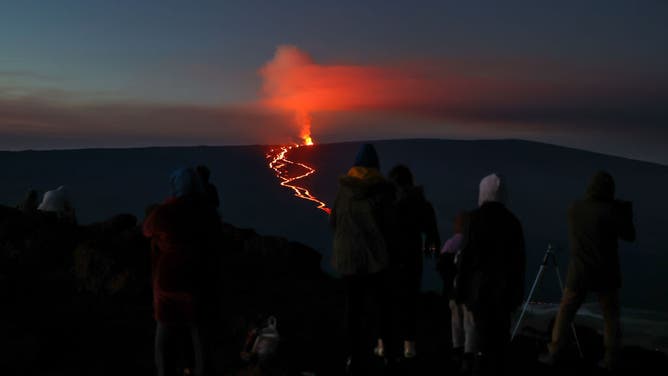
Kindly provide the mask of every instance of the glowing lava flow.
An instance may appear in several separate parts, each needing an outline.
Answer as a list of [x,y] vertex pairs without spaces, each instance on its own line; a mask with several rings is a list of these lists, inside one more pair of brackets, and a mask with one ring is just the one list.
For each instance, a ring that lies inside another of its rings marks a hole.
[[[294,148],[299,148],[300,145],[293,146],[283,146],[272,148],[266,156],[269,161],[268,167],[275,171],[276,175],[281,181],[280,185],[292,189],[296,197],[311,201],[318,204],[317,208],[322,210],[329,214],[331,213],[331,209],[327,207],[325,203],[314,196],[305,188],[292,183],[315,173],[315,169],[303,163],[291,161],[286,158],[288,152]],[[307,171],[299,176],[288,176],[288,169],[292,166],[299,166]],[[306,145],[313,145],[310,137],[305,140]]]

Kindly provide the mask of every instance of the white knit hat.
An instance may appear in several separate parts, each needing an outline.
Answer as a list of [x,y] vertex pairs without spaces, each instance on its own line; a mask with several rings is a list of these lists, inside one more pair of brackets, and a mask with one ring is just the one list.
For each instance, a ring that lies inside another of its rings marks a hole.
[[496,202],[505,203],[507,194],[504,182],[500,174],[493,173],[483,178],[480,183],[479,188],[479,198],[478,203],[480,207],[486,202]]

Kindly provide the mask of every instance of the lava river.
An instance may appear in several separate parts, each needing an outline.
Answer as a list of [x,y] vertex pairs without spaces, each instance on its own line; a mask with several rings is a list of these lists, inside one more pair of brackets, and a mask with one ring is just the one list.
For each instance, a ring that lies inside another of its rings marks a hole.
[[273,170],[280,181],[280,185],[291,189],[296,197],[314,202],[318,208],[330,215],[331,209],[327,207],[326,203],[320,200],[310,193],[308,189],[297,184],[297,181],[315,173],[315,169],[304,163],[292,161],[287,158],[288,153],[293,149],[301,147],[301,145],[292,145],[288,146],[278,146],[270,149],[266,156],[269,168]]

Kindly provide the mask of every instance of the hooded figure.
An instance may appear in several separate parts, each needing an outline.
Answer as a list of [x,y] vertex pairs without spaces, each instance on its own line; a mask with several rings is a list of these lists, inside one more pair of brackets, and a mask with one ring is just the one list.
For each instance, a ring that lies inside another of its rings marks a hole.
[[65,186],[61,186],[56,189],[46,192],[40,204],[37,208],[40,211],[56,213],[59,218],[75,223],[76,221],[73,207],[72,206]]
[[171,197],[151,211],[143,225],[143,234],[151,239],[152,257],[152,276],[154,315],[157,322],[156,341],[156,361],[159,375],[170,374],[179,366],[175,363],[183,342],[189,335],[192,341],[196,366],[195,374],[202,374],[209,365],[206,335],[201,326],[215,317],[217,304],[218,270],[220,266],[218,245],[220,238],[221,225],[218,215],[203,196],[202,184],[196,172],[190,168],[184,168],[175,171],[170,177]]
[[552,341],[549,346],[549,353],[541,357],[541,361],[550,364],[555,362],[568,337],[568,331],[576,313],[589,291],[597,293],[605,320],[604,341],[606,351],[601,366],[610,369],[615,368],[621,332],[619,326],[620,305],[619,300],[619,291],[622,282],[618,249],[618,239],[629,241],[635,240],[635,228],[633,222],[632,206],[630,202],[615,200],[615,184],[611,174],[600,170],[592,178],[586,190],[584,199],[576,201],[570,207],[568,213],[568,222],[571,253],[567,276],[566,285],[552,335]]
[[[413,176],[409,168],[399,164],[389,172],[388,178],[394,185],[396,194],[393,206],[393,229],[388,247],[389,255],[389,270],[386,276],[384,302],[382,312],[382,332],[376,350],[376,355],[385,355],[385,344],[393,341],[395,333],[398,340],[403,340],[403,356],[410,359],[416,355],[415,343],[417,327],[417,307],[423,268],[423,256],[433,254],[440,243],[435,213],[432,205],[425,197],[423,187],[414,185]],[[394,342],[389,344],[394,348]]]
[[48,191],[44,194],[42,201],[38,207],[38,210],[59,213],[64,212],[67,204],[68,200],[67,192],[64,186],[59,186],[57,189]]
[[509,343],[510,315],[522,303],[524,291],[525,256],[525,246],[522,226],[514,214],[507,209],[505,202],[507,197],[504,179],[499,174],[491,174],[480,181],[479,207],[470,213],[465,236],[466,242],[460,256],[460,273],[456,283],[456,301],[464,304],[472,312],[477,332],[479,355],[475,367],[484,370],[493,369],[502,370],[505,352]]
[[349,372],[364,374],[368,363],[366,355],[371,351],[364,346],[364,327],[365,309],[368,300],[375,300],[382,273],[389,266],[388,245],[388,236],[391,231],[391,212],[394,195],[392,184],[386,181],[379,171],[380,165],[375,148],[369,144],[364,144],[361,148],[352,167],[347,174],[339,179],[339,189],[330,216],[330,223],[334,231],[332,263],[336,271],[342,275],[345,287],[346,303],[345,321],[348,334],[348,348],[350,355],[348,366]]
[[621,288],[621,276],[618,249],[618,238],[628,241],[635,241],[635,230],[632,219],[632,210],[631,203],[614,200],[615,188],[614,180],[611,175],[600,170],[592,178],[587,188],[584,200],[577,201],[572,204],[568,211],[569,234],[571,249],[571,258],[568,271],[566,287],[572,290],[608,291]]
[[333,265],[336,271],[343,275],[356,275],[377,273],[385,269],[389,263],[387,243],[389,215],[394,194],[392,185],[380,174],[378,157],[374,147],[370,144],[364,144],[358,153],[354,165],[347,174],[339,179],[339,190],[330,217],[330,223],[334,231],[333,254]]

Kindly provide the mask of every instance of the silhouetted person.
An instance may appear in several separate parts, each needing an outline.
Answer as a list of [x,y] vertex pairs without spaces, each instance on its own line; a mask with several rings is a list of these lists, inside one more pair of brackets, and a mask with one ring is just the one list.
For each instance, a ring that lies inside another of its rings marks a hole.
[[216,209],[218,209],[220,204],[218,192],[216,187],[210,181],[210,170],[204,165],[199,165],[196,167],[196,171],[202,181],[204,190],[204,194],[208,202]]
[[[376,355],[385,356],[386,345],[393,346],[393,339],[403,340],[402,356],[407,360],[416,356],[415,342],[417,327],[417,308],[423,268],[423,255],[434,253],[440,243],[435,213],[431,203],[426,200],[422,186],[414,186],[413,174],[406,166],[398,165],[389,172],[388,179],[394,184],[396,196],[393,205],[394,224],[389,246],[390,268],[386,274],[383,289],[385,297],[381,314],[382,332],[375,351]],[[388,355],[394,355],[391,348]]]
[[151,239],[153,299],[155,317],[157,324],[155,343],[155,358],[159,376],[174,374],[179,367],[180,356],[189,359],[189,354],[180,354],[188,341],[192,343],[195,363],[195,375],[205,375],[211,373],[210,343],[207,339],[207,328],[216,313],[216,305],[217,273],[220,266],[218,256],[220,251],[217,247],[220,237],[221,224],[216,212],[202,196],[203,188],[201,182],[195,171],[189,167],[175,171],[171,176],[171,197],[151,211],[143,226],[143,234]]
[[542,355],[540,361],[554,365],[566,343],[572,321],[588,292],[593,292],[597,294],[605,322],[604,331],[605,356],[599,366],[609,369],[615,369],[621,336],[620,325],[620,313],[619,290],[621,286],[621,274],[618,249],[618,240],[635,241],[635,232],[631,203],[615,199],[615,184],[611,175],[600,170],[592,177],[583,200],[575,201],[569,208],[568,219],[571,253],[565,289],[552,334],[552,340],[548,347],[549,353]]
[[524,288],[525,258],[525,245],[522,227],[516,216],[505,207],[506,193],[504,181],[498,174],[492,174],[482,179],[479,191],[479,207],[470,213],[469,222],[465,236],[466,243],[461,254],[460,274],[457,280],[458,301],[462,302],[472,312],[478,336],[478,351],[474,366],[474,374],[504,374],[504,359],[510,338],[510,329],[511,313],[522,303]]
[[472,367],[476,351],[477,353],[475,323],[472,312],[463,304],[455,300],[454,286],[458,273],[458,265],[461,258],[461,253],[464,248],[466,240],[464,236],[468,223],[468,212],[460,212],[456,217],[454,223],[454,235],[446,241],[441,250],[438,260],[437,268],[443,280],[443,296],[447,299],[451,314],[451,332],[453,355],[453,359],[462,374],[468,374]]
[[363,374],[372,346],[364,341],[371,336],[364,330],[365,306],[368,300],[376,296],[382,273],[389,264],[387,247],[388,217],[394,197],[393,186],[381,175],[377,153],[371,144],[365,144],[361,148],[352,167],[347,174],[339,179],[339,188],[331,213],[330,222],[334,231],[333,250],[333,265],[336,271],[342,275],[345,286],[346,304],[346,323],[348,338],[348,348],[350,352],[349,372]]
[[46,192],[40,204],[37,209],[41,211],[55,213],[61,221],[68,223],[77,224],[75,211],[72,204],[65,186],[61,186],[56,189]]
[[31,213],[36,212],[39,204],[38,193],[36,190],[30,189],[26,194],[26,195],[19,205],[17,205],[17,208],[25,213]]

